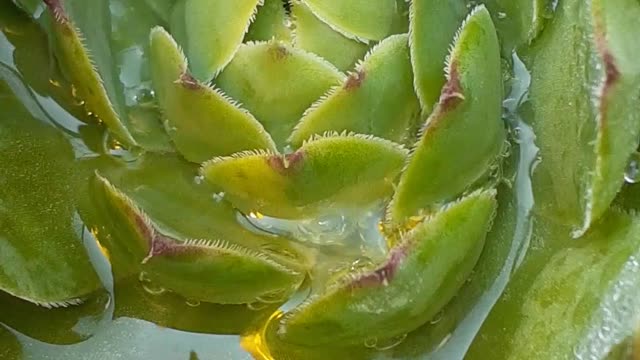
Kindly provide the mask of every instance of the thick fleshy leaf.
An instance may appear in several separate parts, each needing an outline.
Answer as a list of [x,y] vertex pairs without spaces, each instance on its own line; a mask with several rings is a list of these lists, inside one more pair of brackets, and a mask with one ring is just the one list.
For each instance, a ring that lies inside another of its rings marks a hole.
[[193,299],[186,299],[182,296],[168,291],[158,293],[158,289],[149,284],[141,283],[137,276],[116,281],[114,290],[115,296],[114,318],[128,318],[145,320],[156,326],[189,332],[225,335],[241,334],[248,330],[254,323],[264,320],[279,307],[280,303],[268,304],[255,304],[257,307],[251,308],[245,304],[217,304],[197,301]]
[[416,92],[425,113],[429,114],[437,102],[442,87],[446,81],[444,67],[446,57],[452,41],[460,23],[468,11],[464,1],[420,0],[412,0],[410,6],[410,24],[409,39],[413,71],[415,75],[414,84]]
[[96,0],[89,8],[83,0],[48,0],[49,8],[44,24],[53,40],[55,52],[65,75],[75,86],[73,93],[84,106],[90,115],[94,115],[108,126],[116,139],[126,146],[138,145],[148,150],[165,152],[173,150],[167,136],[162,129],[150,89],[150,77],[147,65],[148,49],[148,31],[162,21],[143,1],[131,2],[124,0]]
[[309,345],[356,343],[363,343],[397,337],[412,331],[432,318],[454,295],[470,274],[480,254],[496,208],[495,190],[474,193],[426,219],[406,234],[398,245],[392,248],[385,262],[376,268],[355,274],[349,274],[338,280],[324,293],[311,298],[281,319],[280,335],[290,342]]
[[394,178],[398,175],[407,154],[404,148],[392,142],[367,136],[337,134],[316,137],[307,142],[296,152],[285,155],[257,152],[240,153],[230,157],[216,158],[204,164],[201,170],[202,175],[210,182],[224,191],[226,197],[237,207],[246,213],[255,212],[277,217],[292,218],[309,217],[321,210],[326,210],[332,207],[357,207],[365,205],[391,194]]
[[631,105],[639,103],[640,68],[635,60],[640,54],[640,44],[630,35],[640,31],[636,19],[640,14],[640,6],[637,2],[617,0],[605,3],[596,1],[589,5],[579,1],[565,1],[558,6],[555,19],[538,39],[527,61],[531,69],[530,108],[535,117],[528,119],[536,133],[542,159],[533,176],[536,199],[543,205],[538,210],[540,215],[574,228],[574,235],[580,235],[603,214],[623,184],[626,165],[631,154],[636,150],[640,125],[640,115]]
[[398,142],[404,142],[411,134],[420,111],[418,101],[413,90],[411,64],[409,59],[408,38],[405,34],[390,36],[373,48],[367,57],[347,78],[341,87],[336,87],[306,111],[290,138],[292,144],[297,147],[305,140],[315,134],[321,134],[327,131],[350,131],[377,136]]
[[[47,0],[49,20],[57,53],[66,76],[74,83],[77,95],[85,102],[88,109],[95,114],[110,128],[117,140],[127,145],[138,145],[122,121],[120,115],[115,111],[113,98],[117,96],[117,89],[113,88],[111,79],[104,80],[106,75],[111,74],[111,65],[107,63],[108,56],[101,56],[104,49],[95,49],[91,48],[93,57],[89,57],[88,49],[85,44],[93,44],[92,38],[84,40],[87,35],[81,33],[67,13],[60,0]],[[103,4],[95,4],[96,9]],[[108,43],[108,37],[102,40]],[[94,24],[98,28],[101,24]],[[99,18],[100,23],[105,21]]]
[[190,70],[199,81],[209,82],[230,62],[243,40],[249,28],[250,24],[264,0],[237,0],[233,1],[221,0],[177,0],[179,1],[174,7],[181,9],[172,18],[171,28],[179,43],[184,47],[190,63]]
[[172,290],[189,299],[226,304],[284,302],[301,284],[306,274],[282,265],[263,253],[255,252],[243,247],[222,241],[196,240],[179,241],[164,238],[155,240],[153,250],[143,262],[142,270],[153,284]]
[[579,242],[569,237],[569,228],[554,225],[543,219],[537,220],[531,243],[539,245],[530,249],[522,265],[517,271],[501,299],[496,305],[480,330],[466,356],[467,359],[485,359],[487,352],[500,359],[545,359],[588,358],[603,359],[611,349],[631,335],[637,326],[637,310],[640,305],[638,269],[640,218],[614,210],[607,213]]
[[113,268],[118,278],[129,275],[137,269],[137,265],[149,252],[149,243],[142,231],[146,226],[117,226],[123,224],[136,225],[131,220],[137,218],[147,224],[151,223],[163,233],[177,239],[218,239],[242,246],[256,252],[265,252],[282,264],[302,271],[306,269],[306,260],[298,250],[282,237],[256,233],[240,224],[237,213],[226,201],[222,201],[223,195],[211,196],[217,191],[197,177],[197,167],[174,156],[147,154],[142,158],[131,164],[122,164],[107,158],[95,158],[82,165],[88,169],[96,169],[109,180],[91,179],[94,202],[85,205],[81,213],[97,232],[97,239],[109,251]]
[[238,101],[260,121],[279,146],[283,147],[287,138],[305,110],[332,87],[340,84],[345,76],[329,63],[312,54],[289,46],[277,41],[260,43],[251,43],[242,45],[234,58],[216,80],[216,85],[232,98]]
[[482,3],[486,5],[494,20],[498,32],[500,36],[503,56],[507,58],[511,57],[512,51],[517,50],[522,46],[527,46],[540,34],[548,17],[552,16],[554,5],[546,0],[483,0]]
[[327,24],[318,19],[302,1],[297,1],[292,3],[292,16],[295,22],[295,30],[294,45],[303,49],[314,53],[325,59],[333,64],[339,69],[343,71],[352,69],[358,61],[363,59],[369,49],[368,45],[358,41],[349,38],[336,31]]
[[74,210],[73,150],[67,139],[53,127],[33,117],[33,109],[25,109],[20,101],[33,105],[29,100],[32,95],[11,70],[0,64],[0,106],[3,110],[0,121],[0,289],[22,299],[47,307],[58,307],[76,304],[93,292],[101,288],[100,282],[90,263],[81,235],[83,226]]
[[245,41],[268,41],[274,39],[284,41],[289,41],[292,35],[290,28],[285,24],[289,20],[282,0],[263,0],[264,4],[258,8],[258,11],[255,19],[250,26],[248,31],[245,37]]
[[388,210],[388,219],[394,227],[410,217],[419,214],[422,209],[428,211],[454,199],[485,174],[494,163],[503,148],[505,140],[505,130],[501,115],[502,87],[498,39],[488,11],[481,5],[472,12],[464,23],[456,40],[447,65],[447,82],[444,87],[437,107],[427,121],[400,180],[397,190]]
[[302,0],[313,12],[318,18],[346,36],[364,41],[371,40],[382,40],[391,32],[396,5],[395,0],[353,0],[349,1],[335,0]]
[[150,8],[165,22],[169,22],[171,14],[172,9],[177,0],[145,0],[146,4]]
[[190,161],[201,162],[216,156],[228,155],[242,150],[264,149],[271,150],[275,148],[273,141],[260,123],[250,114],[241,108],[223,93],[196,80],[187,71],[185,58],[172,37],[160,27],[153,29],[151,35],[151,55],[153,84],[166,120],[165,126],[177,149]]
[[267,254],[256,251],[222,240],[189,240],[170,233],[171,229],[163,231],[130,199],[112,185],[105,178],[98,176],[97,181],[101,184],[106,207],[112,222],[106,227],[118,229],[109,245],[109,250],[114,252],[111,257],[124,256],[128,257],[127,265],[142,262],[136,269],[142,272],[141,281],[148,282],[159,288],[171,290],[188,299],[218,303],[248,303],[264,301],[275,295],[282,299],[297,289],[305,277],[305,273],[280,264]]
[[591,222],[597,220],[608,208],[622,186],[630,156],[637,150],[640,133],[640,114],[635,106],[640,102],[640,64],[637,60],[640,56],[640,44],[634,34],[640,33],[640,24],[637,20],[640,16],[640,3],[629,0],[617,0],[613,1],[593,0],[591,7],[594,25],[594,35],[601,67],[604,71],[604,76],[599,86],[598,101],[599,111],[596,116],[598,122],[595,148],[596,154],[595,172],[587,193],[590,197],[587,204],[583,229],[587,228]]

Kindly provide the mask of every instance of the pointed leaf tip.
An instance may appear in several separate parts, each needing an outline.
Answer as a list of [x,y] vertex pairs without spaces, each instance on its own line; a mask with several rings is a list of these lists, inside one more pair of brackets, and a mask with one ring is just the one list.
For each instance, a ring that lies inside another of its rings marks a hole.
[[506,136],[501,114],[502,89],[499,45],[494,26],[488,12],[482,5],[475,8],[464,22],[457,35],[449,56],[446,71],[446,81],[435,109],[427,120],[400,179],[396,192],[389,206],[387,219],[392,227],[397,227],[412,216],[435,209],[441,205],[456,198],[489,171],[490,167],[496,163],[505,143]]

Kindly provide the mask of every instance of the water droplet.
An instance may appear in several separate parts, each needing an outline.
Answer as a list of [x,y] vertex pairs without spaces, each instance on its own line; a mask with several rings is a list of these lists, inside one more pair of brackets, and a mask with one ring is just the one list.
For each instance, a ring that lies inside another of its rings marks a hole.
[[159,295],[167,291],[162,287],[152,285],[151,280],[146,272],[142,271],[139,275],[139,278],[138,278],[141,283],[141,285],[146,292],[152,295]]
[[382,351],[389,350],[399,345],[407,338],[408,334],[407,333],[396,336],[392,338],[383,340],[376,341],[378,343],[374,346],[376,350]]
[[219,202],[223,201],[225,194],[224,192],[221,192],[213,194],[213,200],[218,203],[221,203]]
[[152,102],[154,98],[155,94],[153,90],[146,88],[141,88],[135,95],[134,97],[135,101],[141,104]]
[[376,348],[378,341],[378,339],[374,337],[375,338],[369,338],[365,340],[364,345],[365,347],[370,348]]
[[257,301],[250,303],[246,304],[248,309],[254,311],[259,311],[263,310],[267,308],[269,304],[264,303],[259,301]]
[[428,322],[433,325],[434,325],[438,323],[443,319],[444,315],[445,314],[441,311],[440,311]]
[[501,20],[506,18],[507,16],[508,15],[504,12],[498,12],[497,15],[498,19],[502,19]]
[[640,153],[636,152],[630,157],[624,176],[625,182],[633,184],[640,182]]
[[166,292],[166,289],[162,287],[156,287],[151,285],[150,283],[146,284],[143,283],[142,286],[144,290],[148,293],[152,295],[158,295],[162,294]]
[[196,185],[200,185],[202,184],[204,180],[204,176],[200,175],[194,177],[194,182]]
[[201,305],[201,302],[199,300],[195,300],[189,299],[186,301],[186,305],[192,307],[197,307]]
[[49,83],[52,85],[56,87],[60,87],[62,85],[59,82],[59,81],[53,79],[49,79]]

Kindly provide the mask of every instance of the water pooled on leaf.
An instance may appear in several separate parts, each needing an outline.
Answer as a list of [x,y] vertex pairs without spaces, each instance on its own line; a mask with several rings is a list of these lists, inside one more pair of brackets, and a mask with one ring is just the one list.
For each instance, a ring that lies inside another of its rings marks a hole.
[[374,347],[376,350],[383,351],[389,350],[398,346],[399,345],[407,338],[408,334],[406,333],[388,339],[380,340],[377,341]]
[[159,286],[152,284],[151,280],[146,272],[142,271],[139,275],[138,279],[141,284],[141,285],[146,292],[152,295],[158,295],[162,294],[166,292],[166,289],[160,286]]
[[201,302],[198,300],[189,299],[186,301],[186,305],[190,307],[197,307],[201,305]]
[[625,171],[624,178],[627,183],[634,184],[640,182],[640,153],[636,152],[631,155],[627,167]]

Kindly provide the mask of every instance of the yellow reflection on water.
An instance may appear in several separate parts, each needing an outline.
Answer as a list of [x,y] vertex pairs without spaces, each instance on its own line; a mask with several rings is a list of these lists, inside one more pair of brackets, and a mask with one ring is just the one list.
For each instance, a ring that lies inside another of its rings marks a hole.
[[272,356],[267,343],[267,338],[266,334],[267,330],[272,323],[278,321],[284,314],[283,310],[278,310],[270,316],[268,320],[264,322],[262,326],[246,334],[241,337],[241,345],[245,351],[249,352],[256,360],[274,360],[274,357]]

